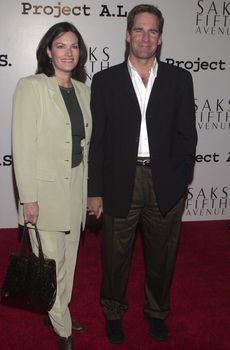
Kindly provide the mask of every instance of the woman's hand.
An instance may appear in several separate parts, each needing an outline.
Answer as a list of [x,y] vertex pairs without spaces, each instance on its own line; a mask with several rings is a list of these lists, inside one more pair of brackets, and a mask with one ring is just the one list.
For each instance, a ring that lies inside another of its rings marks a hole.
[[37,223],[39,212],[39,207],[37,202],[33,202],[29,203],[24,203],[23,206],[23,211],[24,219],[25,223],[30,223],[34,225]]

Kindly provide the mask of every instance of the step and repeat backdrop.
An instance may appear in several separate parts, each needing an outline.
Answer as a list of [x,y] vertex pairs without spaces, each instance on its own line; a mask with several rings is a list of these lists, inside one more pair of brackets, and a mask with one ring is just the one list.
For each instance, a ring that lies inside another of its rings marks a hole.
[[[197,130],[199,139],[198,143],[194,179],[189,187],[183,221],[214,220],[221,220],[230,218],[230,100],[230,1],[216,0],[157,0],[150,3],[159,7],[165,19],[161,60],[186,69],[191,72],[194,82]],[[39,41],[48,28],[55,23],[61,21],[70,21],[79,29],[86,43],[88,50],[87,73],[87,85],[90,85],[94,73],[107,68],[124,60],[125,42],[126,17],[129,10],[141,2],[132,0],[107,0],[103,1],[95,0],[76,0],[54,1],[34,0],[26,1],[13,0],[1,2],[0,27],[0,184],[0,227],[17,227],[16,195],[13,174],[11,146],[11,119],[12,95],[19,78],[35,73],[36,66],[36,49]]]

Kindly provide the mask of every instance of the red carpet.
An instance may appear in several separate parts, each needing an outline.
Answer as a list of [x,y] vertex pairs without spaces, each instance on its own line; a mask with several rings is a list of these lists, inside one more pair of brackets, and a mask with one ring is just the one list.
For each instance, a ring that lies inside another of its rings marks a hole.
[[[182,224],[182,232],[171,296],[172,304],[172,310],[167,320],[169,328],[169,339],[161,344],[149,336],[147,324],[143,319],[142,307],[143,303],[143,287],[144,269],[140,238],[137,238],[130,275],[127,297],[129,308],[124,319],[124,325],[126,337],[125,343],[121,345],[110,345],[104,333],[104,320],[99,303],[100,267],[100,234],[88,233],[80,247],[76,281],[71,308],[73,317],[77,318],[87,325],[87,331],[80,335],[73,335],[77,350],[221,350],[230,350],[230,232],[224,221],[207,222],[186,222]],[[51,330],[44,327],[42,323],[42,316],[22,311],[0,306],[0,350],[56,350],[55,337]],[[2,280],[10,252],[18,250],[17,231],[12,229],[0,230],[0,285]]]

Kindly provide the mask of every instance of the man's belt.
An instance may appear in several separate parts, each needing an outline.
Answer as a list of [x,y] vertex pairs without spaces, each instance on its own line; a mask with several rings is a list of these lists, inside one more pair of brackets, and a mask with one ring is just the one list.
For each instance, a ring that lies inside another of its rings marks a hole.
[[151,163],[150,158],[138,158],[137,161],[137,165],[140,166],[150,167],[151,165]]

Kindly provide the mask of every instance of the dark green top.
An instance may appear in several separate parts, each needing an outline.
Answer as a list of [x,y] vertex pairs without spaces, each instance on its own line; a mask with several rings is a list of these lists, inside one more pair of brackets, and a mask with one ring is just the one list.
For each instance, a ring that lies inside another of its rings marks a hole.
[[85,134],[83,117],[81,109],[76,95],[74,89],[74,87],[68,88],[67,88],[60,86],[60,90],[61,92],[70,118],[72,131],[72,168],[75,167],[81,163],[82,159],[82,153],[81,140],[85,138]]

